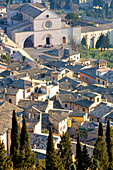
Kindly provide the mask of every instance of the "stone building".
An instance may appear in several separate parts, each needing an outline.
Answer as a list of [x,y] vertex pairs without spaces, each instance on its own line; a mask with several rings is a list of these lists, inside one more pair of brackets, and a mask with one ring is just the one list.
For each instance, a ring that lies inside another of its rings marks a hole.
[[9,5],[8,3],[7,10],[7,23],[9,26],[7,29],[7,33],[10,38],[20,47],[22,48],[27,47],[35,47],[47,45],[57,45],[62,44],[69,43],[71,39],[75,39],[77,43],[80,43],[81,39],[81,27],[72,27],[61,21],[61,17],[49,10],[47,5],[43,5],[40,3],[36,3],[34,4],[27,4]]
[[81,28],[81,41],[84,36],[86,38],[86,42],[88,46],[88,47],[95,48],[97,40],[98,40],[101,34],[107,35],[107,34],[109,35],[110,43],[111,44],[113,44],[113,23],[110,23],[106,24],[102,24],[98,25],[98,24],[94,26],[86,26]]

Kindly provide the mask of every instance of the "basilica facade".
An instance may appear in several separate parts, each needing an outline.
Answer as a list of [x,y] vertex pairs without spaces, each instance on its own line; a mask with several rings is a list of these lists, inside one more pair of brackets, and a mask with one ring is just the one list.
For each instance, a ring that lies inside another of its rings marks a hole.
[[75,39],[78,44],[80,44],[81,40],[81,27],[72,27],[68,25],[64,22],[63,23],[60,16],[48,9],[48,6],[41,3],[32,3],[34,4],[29,3],[31,4],[8,5],[7,8],[7,24],[9,25],[7,29],[7,33],[10,38],[20,47],[22,48],[29,47],[35,47],[47,45],[55,45],[66,44],[70,43],[70,39]]

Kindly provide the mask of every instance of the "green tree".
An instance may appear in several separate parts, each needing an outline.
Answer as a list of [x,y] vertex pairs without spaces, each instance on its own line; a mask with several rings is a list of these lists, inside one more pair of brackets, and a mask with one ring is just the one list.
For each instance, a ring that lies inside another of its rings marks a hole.
[[59,152],[61,156],[63,165],[65,170],[67,170],[71,167],[72,161],[72,150],[71,146],[72,148],[71,142],[69,137],[68,132],[64,133],[63,134],[61,137],[61,140],[59,146],[58,145],[59,149]]
[[23,117],[23,121],[22,128],[20,136],[20,149],[21,153],[23,151],[25,151],[25,165],[27,168],[32,167],[34,166],[35,160],[35,156],[31,151],[30,145],[30,141],[29,137],[28,132],[26,121],[25,114]]
[[8,55],[2,54],[1,57],[2,58],[6,60],[8,62],[10,62],[11,58],[10,60],[10,57],[6,56]]
[[77,165],[73,164],[72,163],[71,170],[76,170],[76,166]]
[[39,170],[46,170],[46,165],[45,167],[46,163],[45,159],[41,160],[37,160],[39,161],[36,163],[36,169]]
[[100,170],[101,166],[100,168],[99,161],[94,159],[93,162],[93,170]]
[[81,170],[82,166],[81,168],[82,155],[82,150],[80,140],[80,133],[78,133],[77,141],[76,152],[77,165],[77,169],[80,170]]
[[13,162],[11,161],[11,157],[7,157],[9,156],[5,157],[7,158],[7,170],[13,170]]
[[21,170],[22,168],[26,168],[27,164],[25,161],[26,161],[25,158],[25,150],[21,150],[20,153],[21,157],[20,155],[20,166]]
[[87,38],[83,37],[81,43],[81,44],[86,46],[87,44],[86,43],[86,39]]
[[78,21],[79,19],[79,15],[75,13],[68,13],[65,18],[67,19],[71,19],[75,21]]
[[108,33],[105,37],[105,44],[104,48],[107,48],[107,50],[110,46],[110,41]]
[[17,120],[17,118],[15,110],[13,110],[12,124],[11,135],[11,150],[10,154],[12,158],[14,168],[18,167],[19,159],[19,149],[20,145],[19,140],[19,128]]
[[86,145],[83,146],[82,157],[82,169],[85,170],[86,170],[92,167],[92,165],[91,158],[90,158],[87,150]]
[[54,0],[50,0],[50,3],[51,9],[57,9],[55,8],[59,7],[59,2],[61,1],[57,0],[52,1]]
[[96,46],[97,50],[99,48],[101,48],[101,52],[104,47],[105,49],[105,38],[104,34],[101,34],[98,40],[97,41]]
[[10,170],[8,169],[12,170],[13,168],[13,164],[11,160],[11,157],[6,156],[6,152],[4,143],[2,140],[2,143],[0,139],[0,170]]
[[109,119],[107,123],[106,136],[107,150],[109,159],[110,167],[113,163],[112,164],[113,161],[113,147],[112,142],[111,131],[110,122]]
[[22,56],[23,63],[24,61],[25,63],[26,57],[27,56]]
[[102,170],[107,170],[109,166],[108,154],[107,151],[106,142],[105,142],[103,137],[99,136],[98,137],[94,146],[93,154],[94,158],[94,160],[99,162],[99,165]]
[[104,135],[103,128],[103,126],[102,122],[99,122],[99,123],[98,136],[99,136],[103,137]]
[[49,170],[63,170],[64,168],[63,167],[63,163],[62,165],[61,159],[59,155],[57,155],[57,151],[55,150],[54,145],[53,139],[52,126],[49,131],[48,142],[47,143],[46,158],[46,169]]
[[2,170],[6,169],[7,165],[6,160],[6,153],[5,146],[3,140],[2,143],[0,139],[0,170]]

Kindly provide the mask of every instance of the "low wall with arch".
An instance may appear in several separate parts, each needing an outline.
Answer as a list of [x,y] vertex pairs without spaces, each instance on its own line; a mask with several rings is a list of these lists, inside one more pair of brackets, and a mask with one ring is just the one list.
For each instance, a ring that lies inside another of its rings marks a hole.
[[[32,31],[28,31],[30,32],[23,32],[15,33],[15,42],[20,48],[24,48],[24,43],[26,39],[32,35],[34,35],[34,32]],[[34,45],[34,42],[33,43]]]

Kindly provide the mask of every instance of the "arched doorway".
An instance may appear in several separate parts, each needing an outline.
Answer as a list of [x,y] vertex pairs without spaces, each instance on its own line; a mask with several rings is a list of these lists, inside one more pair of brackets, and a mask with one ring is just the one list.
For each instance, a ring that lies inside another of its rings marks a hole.
[[63,37],[62,39],[62,43],[66,43],[66,37]]
[[34,45],[34,35],[30,35],[32,36],[27,37],[25,41],[24,42],[24,48],[27,48],[35,46]]
[[46,37],[46,45],[50,45],[50,37]]

